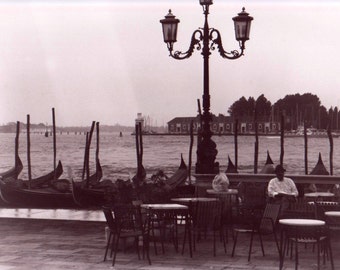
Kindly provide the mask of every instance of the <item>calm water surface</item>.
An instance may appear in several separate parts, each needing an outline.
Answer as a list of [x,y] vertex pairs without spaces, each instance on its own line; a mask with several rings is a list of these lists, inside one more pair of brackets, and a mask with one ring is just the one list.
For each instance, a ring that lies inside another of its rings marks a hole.
[[[118,178],[127,179],[136,172],[136,158],[135,137],[125,133],[122,138],[116,133],[101,133],[99,155],[104,173],[104,179],[114,180]],[[149,175],[162,168],[167,174],[173,173],[180,164],[180,156],[182,152],[185,161],[188,165],[190,136],[143,136],[144,153],[143,158],[143,164]],[[66,177],[66,167],[70,165],[76,178],[80,178],[82,173],[84,154],[84,150],[86,135],[64,134],[57,134],[57,159],[62,161],[65,173],[62,177]],[[52,136],[46,138],[43,134],[30,134],[32,177],[37,177],[53,170],[53,140]],[[284,153],[284,164],[289,174],[304,174],[304,138],[285,138]],[[240,172],[253,172],[255,138],[251,136],[239,136],[238,141],[238,166]],[[318,153],[321,153],[325,166],[329,171],[329,154],[330,148],[328,138],[308,138],[308,167],[310,172],[318,160]],[[14,165],[15,134],[0,133],[0,172],[4,171]],[[260,170],[265,163],[268,149],[275,165],[279,162],[280,152],[280,137],[259,137],[259,160],[258,165]],[[218,151],[217,160],[221,166],[221,170],[226,170],[228,154],[234,162],[234,136],[214,136],[212,140],[216,141]],[[19,154],[25,166],[19,178],[27,179],[27,134],[20,134],[19,145]],[[340,138],[334,138],[333,161],[333,175],[340,175]],[[91,151],[91,173],[94,172],[96,137],[94,134]],[[192,158],[194,167],[196,160],[196,146],[197,142],[195,137]]]

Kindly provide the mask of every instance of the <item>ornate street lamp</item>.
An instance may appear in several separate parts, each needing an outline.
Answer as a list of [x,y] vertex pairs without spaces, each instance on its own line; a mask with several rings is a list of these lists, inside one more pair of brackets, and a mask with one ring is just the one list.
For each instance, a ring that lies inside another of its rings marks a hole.
[[204,27],[194,31],[191,38],[191,42],[189,48],[186,52],[177,51],[173,51],[173,46],[177,39],[177,28],[179,21],[170,11],[161,22],[163,30],[163,35],[164,41],[167,45],[171,57],[178,60],[182,60],[190,57],[193,53],[195,49],[202,50],[201,54],[203,55],[203,74],[204,78],[203,83],[203,113],[201,118],[202,126],[202,141],[198,143],[197,154],[196,173],[201,174],[207,174],[218,173],[219,169],[219,164],[215,161],[217,153],[216,145],[211,138],[213,134],[210,128],[210,123],[212,119],[210,111],[209,77],[209,56],[213,50],[217,47],[219,54],[224,58],[233,60],[242,56],[245,49],[245,43],[249,38],[250,26],[253,19],[244,9],[237,16],[233,18],[235,30],[235,35],[236,39],[239,43],[240,51],[235,50],[228,52],[223,49],[220,32],[216,29],[209,27],[208,22],[209,6],[213,4],[213,0],[199,0],[200,5],[202,5],[205,18]]

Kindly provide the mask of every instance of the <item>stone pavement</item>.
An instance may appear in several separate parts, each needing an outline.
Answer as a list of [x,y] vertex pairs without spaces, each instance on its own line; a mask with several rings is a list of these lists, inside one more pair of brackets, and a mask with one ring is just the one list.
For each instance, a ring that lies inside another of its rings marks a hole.
[[[209,269],[213,270],[222,269],[259,269],[263,270],[278,269],[279,257],[274,241],[269,236],[264,238],[266,254],[263,258],[260,248],[258,238],[255,238],[251,262],[248,263],[247,259],[249,240],[249,235],[240,235],[238,246],[234,259],[230,256],[232,247],[231,238],[227,246],[227,254],[225,254],[221,243],[217,243],[217,256],[213,258],[212,241],[206,241],[199,243],[191,259],[187,248],[184,254],[176,253],[171,243],[167,243],[165,254],[160,254],[156,256],[152,245],[150,245],[151,267],[146,260],[139,260],[134,250],[121,251],[117,254],[116,265],[112,267],[110,258],[105,262],[103,262],[106,241],[105,236],[105,222],[94,222],[55,220],[23,219],[11,218],[0,218],[0,270],[25,270],[29,269],[58,270],[65,269],[88,270],[117,269],[126,270],[139,269],[143,270],[154,269],[168,270],[197,269],[204,270]],[[299,269],[316,269],[316,256],[308,246],[307,249],[301,248]],[[337,233],[333,235],[332,244],[335,262],[335,270],[340,268],[340,237]],[[294,261],[286,258],[284,269],[294,269]],[[322,265],[321,269],[330,269],[330,263],[326,261],[326,266]]]

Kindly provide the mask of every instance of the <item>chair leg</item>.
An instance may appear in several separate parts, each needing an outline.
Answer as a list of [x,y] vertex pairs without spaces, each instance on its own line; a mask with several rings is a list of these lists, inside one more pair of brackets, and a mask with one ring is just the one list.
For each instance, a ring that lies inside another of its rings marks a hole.
[[326,244],[329,251],[329,257],[331,262],[331,266],[332,270],[334,270],[334,264],[332,250],[331,245],[329,237],[326,241],[328,242]]
[[227,249],[226,244],[227,241],[225,236],[224,233],[224,229],[222,228],[220,233],[221,233],[223,244],[224,248],[224,252],[227,253]]
[[299,261],[298,254],[298,241],[296,237],[295,241],[296,239],[295,244],[295,270],[299,269],[298,268],[298,259]]
[[215,258],[216,255],[216,234],[214,229],[213,234],[213,254]]
[[112,234],[110,231],[108,238],[106,248],[104,257],[104,261],[106,261],[107,255],[109,248],[109,247],[111,243]]
[[151,265],[151,261],[149,253],[149,236],[147,235],[143,235],[143,257],[144,255],[144,251],[146,251],[147,258],[149,263],[149,265]]
[[248,257],[248,261],[250,261],[252,248],[253,238],[254,231],[252,231],[251,234],[250,244],[249,248]]
[[118,233],[117,238],[115,244],[114,253],[113,255],[112,266],[114,266],[116,257],[118,251],[119,237],[120,239],[119,235],[120,236]]
[[280,249],[279,244],[276,233],[275,232],[273,233],[275,242],[279,253],[280,253]]
[[140,255],[139,246],[139,237],[137,237],[139,236],[135,237],[135,244],[138,256],[139,261],[141,259]]
[[262,237],[261,233],[258,233],[260,241],[262,252],[263,256],[265,256],[264,247],[262,239]]
[[184,234],[182,248],[182,256],[184,254],[185,242],[186,242],[187,232],[187,226],[185,223]]
[[152,231],[152,235],[154,246],[155,255],[158,255],[157,250],[156,242],[154,230],[154,224],[152,221],[152,229],[151,229]]
[[320,269],[320,242],[318,239],[317,244],[317,264],[318,270]]
[[232,255],[231,255],[233,258],[234,254],[236,245],[238,236],[238,232],[236,230],[234,237],[234,242],[233,246]]
[[113,254],[115,248],[114,247],[115,243],[116,239],[115,241],[116,237],[115,239],[116,235],[114,233],[111,241],[111,245],[110,258],[112,258]]

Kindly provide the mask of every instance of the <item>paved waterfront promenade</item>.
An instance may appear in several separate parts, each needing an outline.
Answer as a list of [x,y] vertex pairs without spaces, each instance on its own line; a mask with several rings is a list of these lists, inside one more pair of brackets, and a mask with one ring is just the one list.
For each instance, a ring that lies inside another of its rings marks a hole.
[[[199,243],[193,257],[190,258],[188,248],[184,255],[175,252],[172,244],[167,244],[165,254],[155,256],[152,244],[150,250],[152,265],[148,264],[147,260],[139,260],[133,249],[118,253],[115,267],[111,267],[111,260],[103,261],[103,257],[106,243],[104,230],[106,222],[100,221],[85,221],[59,219],[59,220],[28,218],[17,218],[0,217],[0,270],[14,270],[41,269],[51,270],[72,269],[83,270],[120,269],[124,270],[141,269],[145,270],[150,269],[172,270],[197,269],[205,270],[210,269],[259,269],[263,270],[270,269],[278,269],[279,258],[275,244],[271,237],[264,237],[266,257],[262,256],[257,236],[255,238],[251,262],[247,262],[249,235],[241,235],[235,257],[231,257],[232,242],[230,238],[227,247],[227,254],[224,254],[222,245],[218,243],[217,257],[213,257],[212,242]],[[316,269],[316,255],[311,250],[311,246],[306,249],[301,248],[300,265],[299,269]],[[340,236],[335,234],[332,240],[332,244],[335,262],[335,270],[340,268]],[[286,259],[284,269],[294,269],[294,261]],[[328,262],[320,269],[331,269]]]

